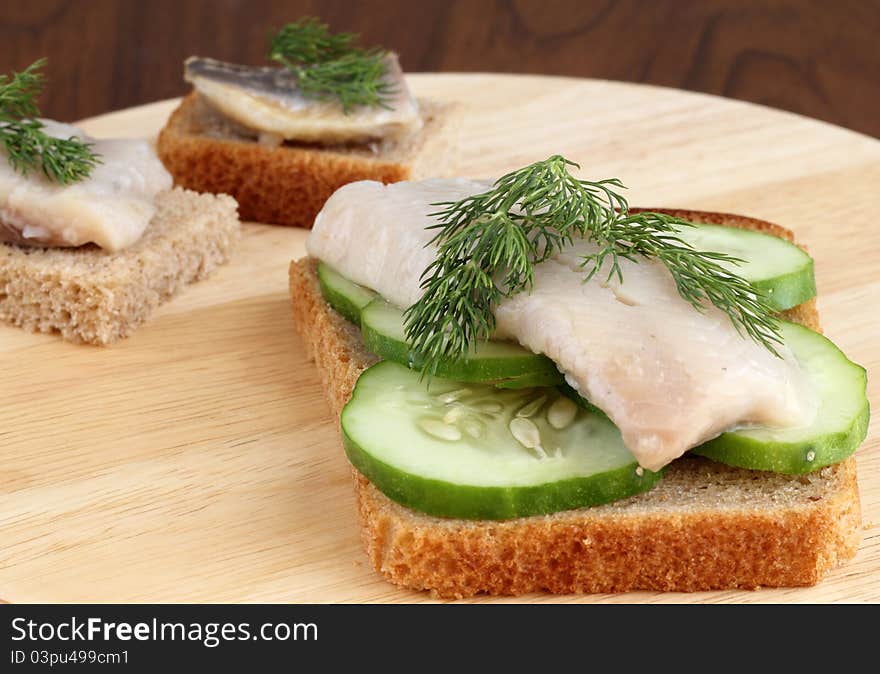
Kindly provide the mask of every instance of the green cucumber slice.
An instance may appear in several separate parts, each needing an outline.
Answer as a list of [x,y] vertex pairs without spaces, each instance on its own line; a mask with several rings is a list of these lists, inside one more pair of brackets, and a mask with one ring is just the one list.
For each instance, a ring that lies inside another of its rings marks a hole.
[[349,280],[324,263],[318,263],[317,273],[322,294],[324,298],[330,305],[335,310],[348,320],[359,325],[361,312],[368,304],[378,297],[377,293],[367,288]]
[[[533,353],[513,342],[492,341],[479,344],[467,358],[443,362],[438,369],[436,376],[464,382],[486,382],[513,388],[544,386],[552,386],[563,382],[563,377],[551,360],[545,356]],[[368,349],[383,358],[406,366],[419,371],[423,363],[415,356],[405,339],[403,312],[398,308],[382,300],[374,300],[361,312],[361,326],[364,343]]]
[[601,504],[648,490],[661,476],[641,468],[622,442],[619,432],[607,419],[578,408],[553,388],[508,390],[435,378],[428,388],[418,374],[394,362],[383,361],[366,370],[358,380],[351,399],[342,412],[341,423],[345,449],[351,463],[388,497],[408,507],[436,516],[472,519],[507,519]]
[[756,231],[723,226],[696,223],[693,228],[680,228],[679,237],[699,250],[726,253],[745,261],[740,265],[724,264],[728,269],[750,281],[765,293],[772,310],[779,311],[789,309],[816,296],[813,260],[808,254],[795,245],[781,238]]
[[853,453],[866,436],[870,412],[866,392],[866,370],[852,362],[827,338],[802,326],[790,323],[782,323],[784,339],[816,388],[820,402],[815,421],[808,427],[785,429],[757,428],[728,432],[696,448],[692,452],[726,464],[746,468],[792,474],[806,473],[842,461]]

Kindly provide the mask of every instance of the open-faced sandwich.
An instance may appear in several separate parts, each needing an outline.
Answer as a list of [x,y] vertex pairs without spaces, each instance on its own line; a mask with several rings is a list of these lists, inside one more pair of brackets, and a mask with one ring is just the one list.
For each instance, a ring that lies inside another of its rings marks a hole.
[[231,194],[238,201],[242,218],[266,223],[311,227],[316,214],[333,191],[349,182],[368,179],[386,183],[449,173],[457,143],[454,105],[415,99],[408,87],[395,54],[378,48],[366,49],[355,46],[355,34],[332,34],[317,19],[305,19],[285,26],[270,43],[269,58],[281,65],[277,67],[251,67],[195,57],[186,60],[184,77],[194,88],[171,116],[159,137],[158,152],[178,185],[199,191]]
[[67,340],[105,345],[129,334],[159,305],[187,284],[203,278],[227,259],[241,232],[234,199],[227,196],[202,195],[172,186],[172,179],[147,141],[139,139],[93,139],[72,126],[40,118],[35,100],[43,84],[40,61],[10,77],[0,77],[0,319],[38,332],[58,331]]
[[642,589],[685,591],[812,584],[856,552],[861,519],[853,453],[865,436],[869,413],[865,372],[819,332],[812,260],[786,229],[752,218],[714,213],[630,209],[615,180],[588,182],[571,175],[572,163],[557,155],[490,182],[444,179],[396,183],[360,182],[345,186],[327,200],[307,241],[309,257],[291,264],[290,287],[296,324],[314,358],[334,413],[341,415],[342,444],[353,467],[364,540],[372,565],[393,583],[456,598],[477,593],[606,592]]

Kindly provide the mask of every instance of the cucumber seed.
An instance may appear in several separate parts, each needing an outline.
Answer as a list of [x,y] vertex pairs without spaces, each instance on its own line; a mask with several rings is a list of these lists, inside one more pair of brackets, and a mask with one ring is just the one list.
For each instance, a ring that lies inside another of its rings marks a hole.
[[537,414],[546,401],[546,395],[542,395],[528,403],[518,410],[515,417],[526,418],[531,417]]
[[472,417],[466,417],[460,422],[460,426],[467,435],[475,439],[479,439],[483,437],[485,430],[485,424],[481,421]]
[[458,419],[465,413],[466,409],[464,405],[459,404],[455,404],[443,415],[443,422],[447,424],[455,424]]
[[563,396],[552,403],[546,413],[547,419],[550,425],[557,430],[561,430],[569,426],[574,420],[577,413],[577,406],[573,401]]
[[435,397],[437,401],[443,404],[449,404],[458,400],[472,391],[466,387],[440,394]]
[[514,438],[524,447],[535,451],[539,458],[546,458],[546,454],[541,445],[541,439],[539,429],[531,420],[522,417],[518,417],[511,420],[509,424],[509,429]]
[[423,418],[418,423],[420,428],[429,435],[437,439],[449,441],[456,441],[461,439],[461,433],[457,427],[446,424],[439,420],[431,418]]

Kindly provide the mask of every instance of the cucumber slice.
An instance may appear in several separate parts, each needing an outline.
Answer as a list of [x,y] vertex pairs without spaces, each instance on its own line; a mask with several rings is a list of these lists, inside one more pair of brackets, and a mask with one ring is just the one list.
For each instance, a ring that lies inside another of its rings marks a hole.
[[330,305],[335,310],[348,320],[359,325],[361,312],[368,304],[378,297],[377,293],[367,288],[349,280],[324,263],[318,263],[317,273],[322,294],[324,298]]
[[[513,342],[489,341],[478,345],[473,353],[466,358],[443,362],[436,372],[436,376],[463,382],[485,382],[515,388],[556,385],[563,381],[563,377],[551,360],[545,356],[533,353]],[[419,371],[423,364],[406,343],[403,312],[398,308],[382,300],[374,300],[361,312],[361,326],[363,339],[367,348],[383,358],[406,366]]]
[[852,362],[827,338],[802,326],[783,322],[782,329],[784,339],[816,388],[820,401],[815,421],[809,427],[784,429],[756,428],[728,432],[696,448],[692,452],[732,466],[791,474],[807,473],[843,460],[853,453],[866,436],[869,417],[869,406],[866,394],[866,370]]
[[660,474],[641,469],[622,442],[618,429],[606,419],[578,408],[553,388],[508,390],[433,378],[429,390],[418,374],[394,362],[383,361],[366,370],[358,380],[351,399],[342,412],[341,423],[345,450],[352,464],[390,498],[406,506],[435,516],[474,519],[507,519],[600,504],[645,491],[659,479]]
[[766,293],[771,308],[776,311],[786,310],[810,299],[816,295],[816,290],[812,258],[797,246],[781,238],[755,231],[717,225],[697,224],[692,228],[680,228],[679,237],[699,250],[726,253],[745,261],[741,265],[725,264],[728,269],[750,281],[759,289]]

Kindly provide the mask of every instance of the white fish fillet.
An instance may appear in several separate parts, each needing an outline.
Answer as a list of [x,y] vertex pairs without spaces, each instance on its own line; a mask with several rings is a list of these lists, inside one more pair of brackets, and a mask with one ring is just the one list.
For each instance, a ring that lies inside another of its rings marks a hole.
[[387,185],[374,181],[359,181],[347,184],[333,194],[318,214],[306,244],[309,254],[324,261],[357,283],[376,290],[391,303],[403,307],[413,304],[421,295],[420,276],[436,255],[436,247],[425,247],[437,232],[425,229],[433,220],[429,215],[440,209],[431,203],[457,200],[486,189],[488,183],[462,179],[430,179],[416,182],[401,182]]
[[725,313],[711,307],[701,314],[679,296],[672,277],[660,262],[622,262],[623,285],[615,279],[603,285],[604,276],[582,284],[584,272],[578,265],[591,246],[582,240],[570,251],[536,267],[534,291],[517,295],[502,303],[496,312],[499,334],[509,334],[535,353],[546,353],[561,369],[572,386],[602,410],[619,426],[625,443],[644,467],[657,470],[689,449],[736,425],[797,426],[813,418],[816,407],[809,385],[789,350],[782,348],[783,360],[736,332]]
[[[535,353],[544,353],[556,363],[572,386],[611,417],[640,465],[656,471],[691,448],[739,425],[795,426],[811,422],[816,410],[815,394],[787,347],[781,348],[781,360],[751,340],[740,337],[726,315],[711,306],[702,314],[680,297],[667,270],[657,262],[624,263],[624,283],[603,283],[600,276],[585,284],[579,263],[593,244],[578,240],[575,246],[536,267],[534,289],[503,301],[496,311],[499,337],[513,338]],[[421,296],[419,276],[436,255],[435,247],[424,247],[436,232],[424,229],[435,220],[428,215],[438,209],[431,202],[456,200],[486,189],[486,183],[464,180],[433,180],[385,185],[374,182],[354,182],[335,192],[317,217],[306,246],[309,252],[353,280],[375,290],[397,305],[408,306]]]
[[93,243],[109,251],[116,251],[131,245],[139,239],[155,213],[154,199],[157,193],[171,188],[173,180],[147,141],[138,139],[92,139],[75,127],[44,119],[46,134],[60,138],[76,137],[94,143],[93,150],[100,155],[101,162],[86,180],[64,186],[51,181],[37,171],[32,171],[25,177],[10,165],[0,149],[0,240],[36,245],[71,247]]
[[286,68],[262,68],[236,65],[205,58],[192,57],[185,62],[185,79],[193,84],[196,90],[226,117],[246,127],[281,139],[331,144],[354,142],[360,143],[379,139],[398,138],[417,132],[423,126],[417,103],[408,89],[396,55],[388,54],[385,59],[387,71],[385,78],[394,88],[385,106],[359,106],[345,112],[338,101],[318,101],[306,98],[296,86],[296,77]]

